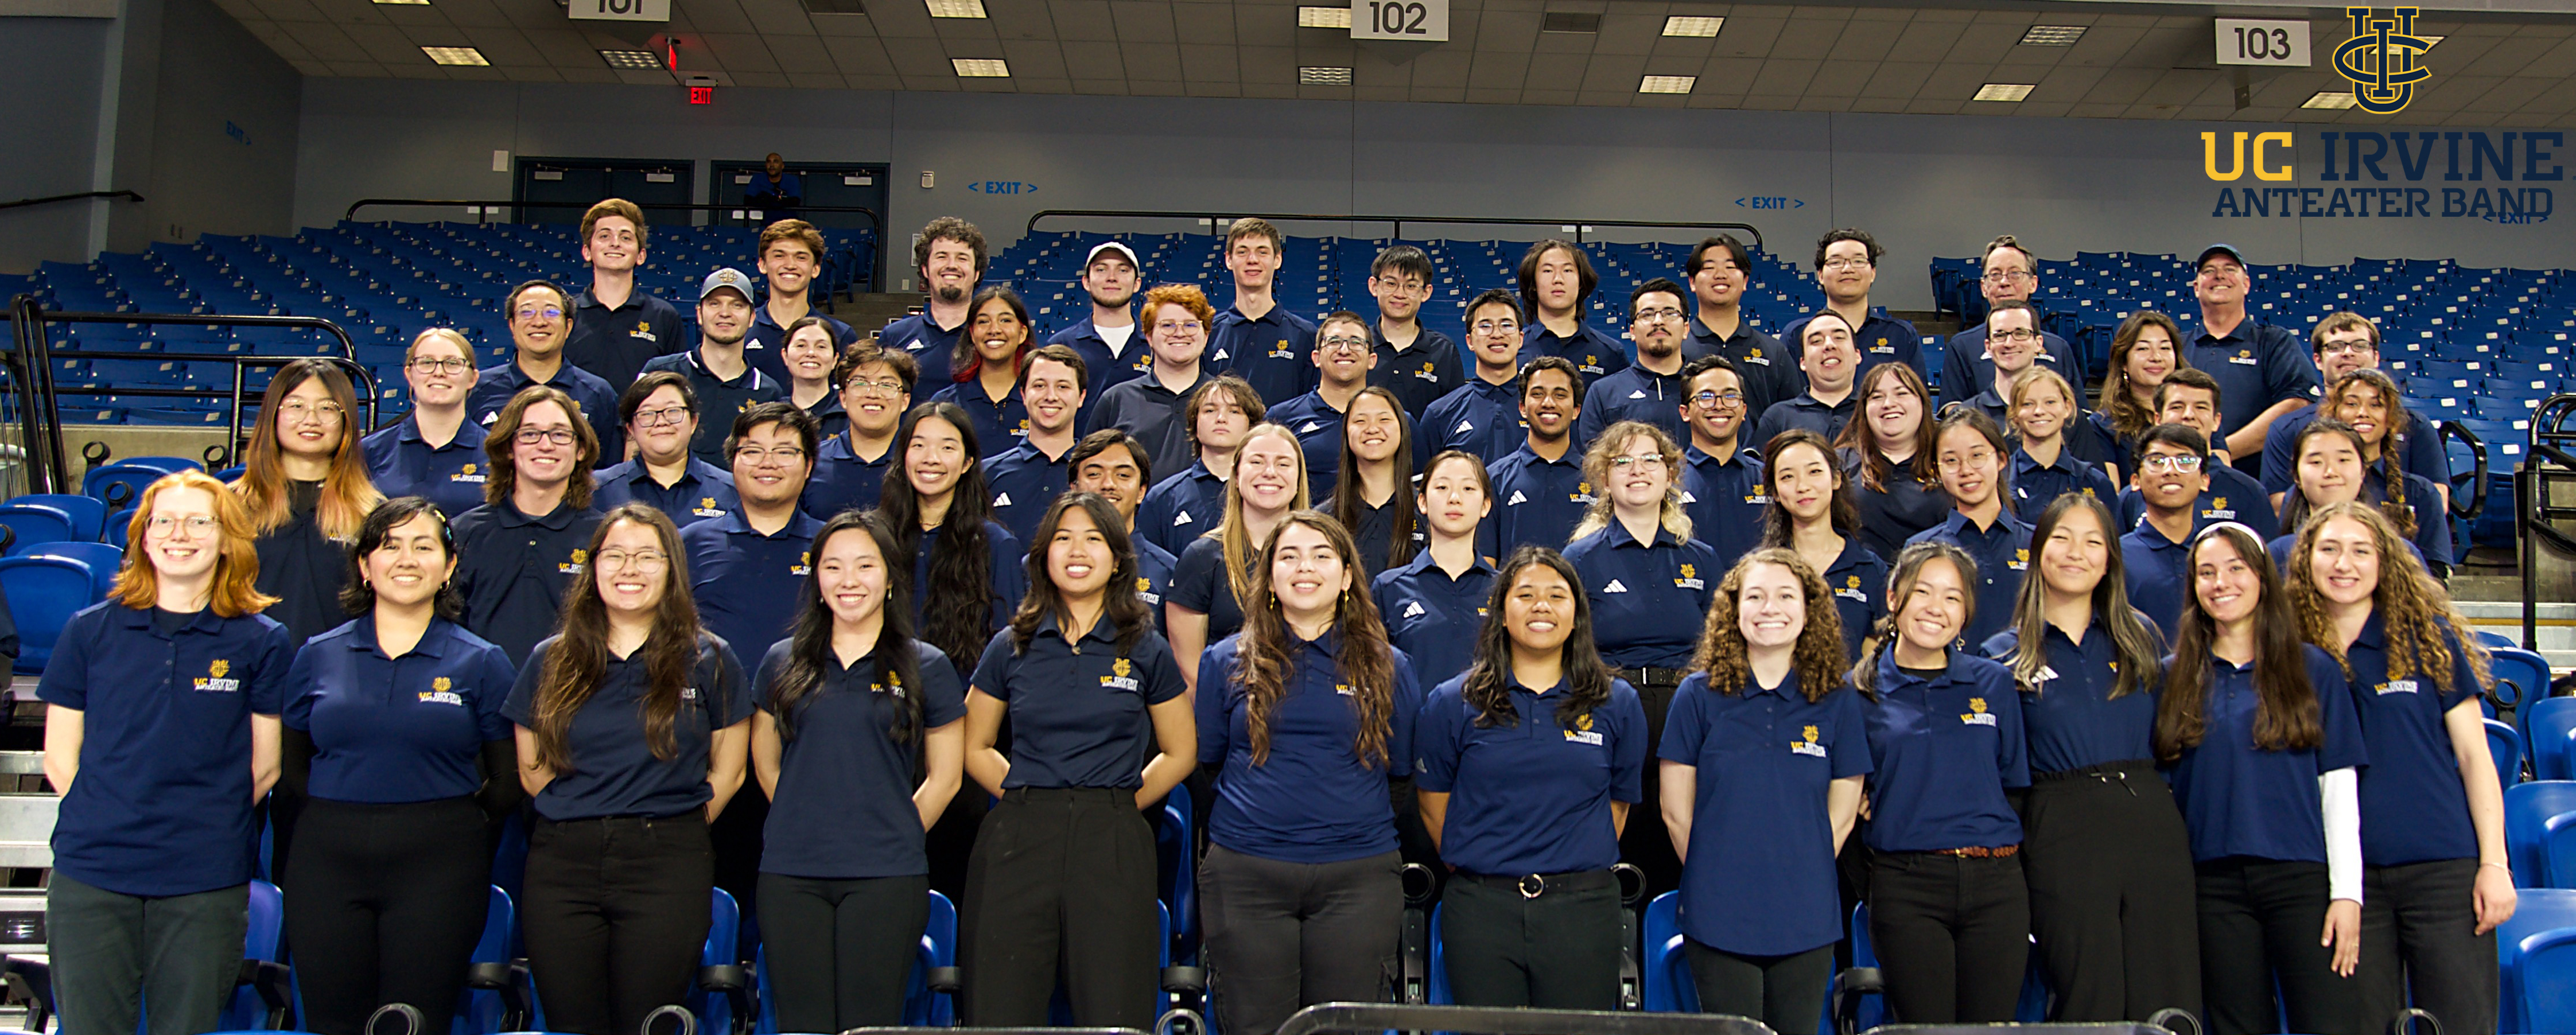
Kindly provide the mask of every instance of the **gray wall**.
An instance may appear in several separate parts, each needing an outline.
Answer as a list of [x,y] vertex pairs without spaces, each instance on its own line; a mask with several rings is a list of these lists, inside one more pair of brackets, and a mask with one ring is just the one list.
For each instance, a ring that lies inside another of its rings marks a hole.
[[[13,102],[0,106],[0,137],[10,141],[11,159],[0,162],[0,201],[91,191],[102,77],[116,23],[105,19],[23,17],[0,19],[0,80],[9,84]],[[69,260],[88,251],[92,206],[105,203],[68,202],[30,208],[0,210],[0,271],[28,272],[42,259]]]

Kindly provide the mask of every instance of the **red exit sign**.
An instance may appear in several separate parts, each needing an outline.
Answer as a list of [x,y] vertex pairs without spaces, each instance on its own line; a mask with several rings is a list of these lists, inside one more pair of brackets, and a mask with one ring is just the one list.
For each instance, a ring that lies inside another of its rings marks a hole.
[[688,91],[688,103],[695,105],[707,105],[712,104],[713,86],[689,86]]

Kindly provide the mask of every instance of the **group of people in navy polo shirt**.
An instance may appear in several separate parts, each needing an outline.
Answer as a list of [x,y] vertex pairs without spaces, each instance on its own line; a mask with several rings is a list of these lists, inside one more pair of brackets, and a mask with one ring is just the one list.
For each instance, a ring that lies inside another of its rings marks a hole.
[[[1858,229],[1825,234],[1812,263],[1828,305],[1771,338],[1740,309],[1753,259],[1725,235],[1631,292],[1626,344],[1582,319],[1598,277],[1580,246],[1539,241],[1505,287],[1469,299],[1461,342],[1421,326],[1434,270],[1418,248],[1388,247],[1370,270],[1379,316],[1293,314],[1272,297],[1286,240],[1264,220],[1235,220],[1223,245],[1234,301],[1220,313],[1193,284],[1146,285],[1135,252],[1110,241],[1085,258],[1089,316],[1042,343],[1018,294],[983,282],[987,243],[971,223],[937,219],[914,246],[925,308],[869,338],[810,307],[820,236],[794,219],[762,231],[757,273],[711,271],[689,322],[633,284],[648,239],[640,210],[612,198],[582,220],[588,289],[531,281],[506,296],[513,358],[480,371],[468,337],[425,330],[405,356],[414,411],[369,435],[337,367],[302,360],[270,381],[240,479],[176,473],[141,494],[113,595],[70,620],[44,676],[47,777],[63,797],[48,904],[56,999],[80,1035],[208,1030],[231,985],[264,821],[309,1031],[358,1035],[386,1002],[449,1025],[495,880],[512,888],[548,1030],[607,1035],[686,995],[718,887],[745,903],[782,1031],[895,1025],[933,890],[956,902],[967,1023],[1041,1026],[1059,991],[1081,1026],[1149,1027],[1162,937],[1152,823],[1176,787],[1199,811],[1198,919],[1220,1027],[1267,1032],[1305,1005],[1390,995],[1409,861],[1437,874],[1447,987],[1463,1004],[1615,1009],[1623,941],[1619,863],[1674,891],[1701,1008],[1812,1034],[1857,903],[1896,1018],[1913,1024],[2010,1020],[2034,939],[2060,1021],[2136,1020],[2179,1006],[2220,1034],[2375,1031],[2409,1003],[2461,1031],[2495,1030],[2495,929],[2515,907],[2480,703],[2489,660],[2440,582],[2450,560],[2439,444],[2377,369],[2378,326],[2348,313],[2320,322],[2309,350],[2245,313],[2243,260],[2224,244],[2199,256],[2197,335],[2150,311],[2121,325],[2098,398],[2030,304],[2038,264],[2009,236],[1984,255],[1988,320],[1949,342],[1936,397],[1913,329],[1868,305],[1882,246]],[[491,850],[512,823],[525,831],[524,874]]]

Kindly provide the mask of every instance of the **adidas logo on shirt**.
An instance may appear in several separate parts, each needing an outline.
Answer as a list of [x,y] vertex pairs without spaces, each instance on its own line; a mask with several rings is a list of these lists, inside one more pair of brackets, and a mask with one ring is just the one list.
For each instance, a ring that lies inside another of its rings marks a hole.
[[998,507],[1005,507],[1013,505],[1011,500],[1007,493],[999,494],[992,502],[992,505]]
[[1686,490],[1685,491],[1681,501],[1685,504],[1689,504],[1697,502],[1694,494]]
[[1406,618],[1421,616],[1426,613],[1425,608],[1417,601],[1409,602],[1399,617]]
[[1319,422],[1310,421],[1298,430],[1296,434],[1303,435],[1319,430],[1321,426]]
[[1172,525],[1177,526],[1192,523],[1193,518],[1185,511],[1177,514]]
[[1472,421],[1462,420],[1453,432],[1462,434],[1474,431]]
[[1631,394],[1628,398],[1635,399],[1642,399],[1647,397],[1645,393],[1641,390],[1633,390]]
[[1519,505],[1527,501],[1524,494],[1516,490],[1507,502],[1507,505]]
[[1614,578],[1610,583],[1603,588],[1603,593],[1625,593],[1629,591],[1620,580]]

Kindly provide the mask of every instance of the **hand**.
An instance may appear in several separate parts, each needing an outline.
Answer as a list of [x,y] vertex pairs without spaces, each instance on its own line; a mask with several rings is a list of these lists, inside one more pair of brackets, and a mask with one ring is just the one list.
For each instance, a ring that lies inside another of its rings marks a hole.
[[1872,818],[1872,808],[1871,799],[1865,794],[1859,799],[1857,816],[1862,820],[1868,820]]
[[2359,952],[2361,906],[2359,902],[2345,899],[2337,899],[2330,902],[2319,945],[2333,948],[2331,967],[2339,976],[2349,978],[2356,972]]
[[2481,864],[2475,881],[2474,896],[2477,923],[2475,933],[2483,936],[2513,917],[2518,906],[2518,896],[2509,870],[2501,865]]

